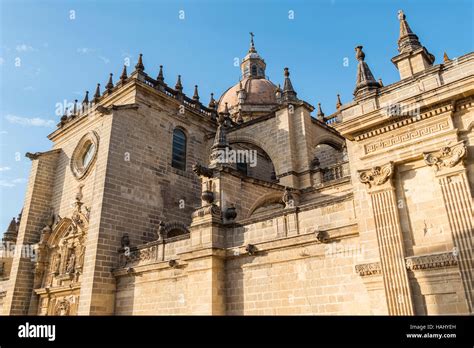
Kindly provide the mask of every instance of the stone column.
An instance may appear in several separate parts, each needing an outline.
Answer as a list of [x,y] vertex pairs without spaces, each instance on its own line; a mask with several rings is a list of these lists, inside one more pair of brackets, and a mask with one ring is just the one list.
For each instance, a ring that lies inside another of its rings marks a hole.
[[414,315],[412,296],[405,263],[405,257],[403,245],[403,238],[398,215],[398,210],[396,202],[395,189],[392,184],[391,180],[394,170],[393,161],[382,166],[378,166],[370,169],[358,171],[360,181],[368,186],[374,218],[380,256],[380,260],[387,302],[389,315]]
[[434,168],[443,196],[443,202],[447,212],[453,241],[458,257],[462,280],[467,302],[470,313],[473,312],[473,254],[473,245],[472,241],[473,235],[473,206],[471,193],[466,174],[466,170],[463,161],[467,153],[466,145],[462,141],[451,146],[447,146],[438,151],[428,152],[423,154],[426,163]]

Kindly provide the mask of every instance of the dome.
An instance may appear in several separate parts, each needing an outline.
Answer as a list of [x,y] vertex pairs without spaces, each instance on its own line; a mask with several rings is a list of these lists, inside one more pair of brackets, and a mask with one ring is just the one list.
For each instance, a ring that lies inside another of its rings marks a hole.
[[232,109],[239,104],[238,92],[240,89],[240,83],[245,91],[245,98],[243,104],[250,105],[272,106],[277,104],[276,93],[277,86],[270,81],[264,78],[255,78],[247,77],[223,93],[219,100],[218,108],[218,112],[223,112],[225,107],[226,102],[231,113],[233,113]]

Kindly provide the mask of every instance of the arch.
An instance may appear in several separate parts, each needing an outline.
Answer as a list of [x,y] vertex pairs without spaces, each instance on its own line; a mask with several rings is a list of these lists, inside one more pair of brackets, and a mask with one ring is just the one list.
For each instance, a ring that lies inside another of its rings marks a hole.
[[283,193],[277,192],[272,192],[274,193],[269,193],[264,195],[255,201],[251,208],[250,208],[248,213],[247,218],[249,218],[254,214],[257,209],[273,204],[276,204],[281,203],[283,209],[284,205],[282,199]]
[[176,221],[172,221],[172,222],[165,224],[164,231],[166,238],[172,238],[181,235],[185,234],[190,233],[190,232],[188,228],[184,223]]
[[267,154],[273,164],[276,175],[280,174],[280,163],[275,159],[280,158],[276,152],[276,147],[268,145],[267,143],[257,138],[256,136],[247,134],[243,134],[229,133],[227,137],[229,144],[242,143],[246,143],[251,144],[259,148]]
[[336,149],[340,151],[342,151],[345,145],[345,139],[342,139],[336,136],[327,135],[323,135],[316,139],[316,140],[314,148],[319,145],[324,144],[331,146]]
[[186,169],[186,161],[187,153],[186,155],[187,147],[187,137],[185,131],[179,127],[177,127],[173,130],[172,145],[172,164],[171,162],[172,167],[185,171]]

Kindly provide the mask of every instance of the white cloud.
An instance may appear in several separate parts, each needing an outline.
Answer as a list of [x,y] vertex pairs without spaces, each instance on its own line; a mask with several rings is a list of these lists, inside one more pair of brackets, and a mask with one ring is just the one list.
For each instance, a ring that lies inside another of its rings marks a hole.
[[9,114],[5,116],[7,117],[6,118],[10,123],[17,124],[24,126],[43,127],[54,127],[55,123],[53,120],[49,120],[38,118],[32,118],[22,117],[14,115]]
[[0,57],[0,65],[3,65],[5,61],[3,57]]
[[34,51],[34,48],[31,46],[25,44],[21,44],[16,46],[16,51],[21,52],[25,52]]
[[8,134],[8,132],[6,131],[0,131],[0,134]]
[[0,187],[13,187],[16,185],[6,180],[0,180]]
[[24,178],[15,178],[17,179],[7,180],[0,180],[0,187],[14,187],[18,184],[23,184],[27,182],[28,181]]
[[88,54],[93,52],[94,50],[90,48],[84,47],[82,48],[78,48],[77,51],[78,53],[83,54]]
[[106,64],[108,64],[110,61],[107,57],[101,56],[98,57]]
[[7,166],[3,167],[0,167],[0,172],[7,171],[11,170],[11,168]]
[[25,91],[33,91],[36,89],[32,86],[27,86],[22,89]]
[[14,184],[18,184],[25,183],[27,180],[24,178],[16,178],[18,179],[13,179],[12,182]]

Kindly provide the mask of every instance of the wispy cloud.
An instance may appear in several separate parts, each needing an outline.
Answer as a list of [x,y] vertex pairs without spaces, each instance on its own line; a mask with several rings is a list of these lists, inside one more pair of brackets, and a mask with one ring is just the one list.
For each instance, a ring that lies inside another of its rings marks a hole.
[[7,166],[3,166],[5,167],[0,167],[0,172],[8,171],[12,169],[11,168]]
[[23,126],[40,127],[54,127],[55,123],[53,120],[48,120],[40,118],[31,118],[23,117],[9,114],[5,116],[7,117],[6,118],[10,123],[14,124],[18,124]]
[[0,57],[0,65],[3,65],[5,61],[3,57]]
[[0,187],[14,187],[18,185],[19,184],[23,184],[27,182],[28,181],[24,178],[15,178],[17,179],[0,180]]
[[0,131],[0,134],[8,134],[8,132],[6,131]]
[[33,91],[36,89],[32,86],[27,86],[22,89],[25,91]]
[[32,46],[25,44],[19,44],[21,45],[17,45],[15,48],[17,52],[27,52],[34,51],[34,48]]
[[77,51],[79,54],[88,54],[94,52],[95,50],[90,48],[84,47],[80,48],[78,48]]
[[100,59],[106,64],[107,64],[111,61],[106,57],[102,56],[99,56],[99,60]]

